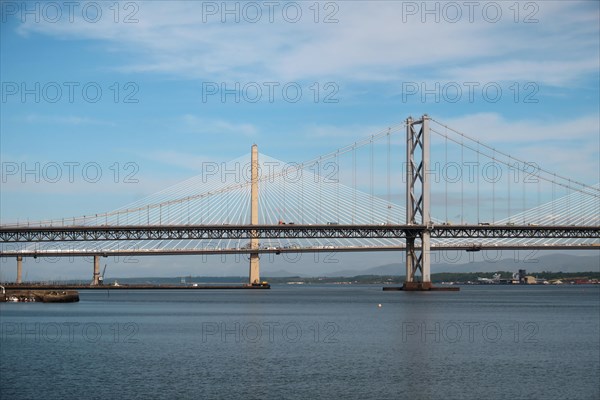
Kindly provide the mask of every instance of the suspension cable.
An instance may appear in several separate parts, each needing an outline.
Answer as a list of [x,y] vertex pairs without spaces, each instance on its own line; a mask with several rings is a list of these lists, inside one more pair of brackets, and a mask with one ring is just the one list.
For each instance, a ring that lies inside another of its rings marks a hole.
[[[557,174],[554,172],[541,168],[538,165],[539,171],[543,172],[549,175],[552,175],[573,184],[575,184],[589,190],[593,190],[599,192],[600,196],[600,187],[596,188],[585,184]],[[436,120],[432,118],[430,120],[442,126],[459,135],[463,138],[465,138],[471,141],[479,143],[477,140]],[[481,146],[482,146],[490,150],[493,150],[499,154],[526,165],[531,164],[527,162],[519,159],[485,144],[481,142]],[[465,146],[473,151],[474,149],[466,145]],[[440,134],[440,133],[430,128],[430,130]]]

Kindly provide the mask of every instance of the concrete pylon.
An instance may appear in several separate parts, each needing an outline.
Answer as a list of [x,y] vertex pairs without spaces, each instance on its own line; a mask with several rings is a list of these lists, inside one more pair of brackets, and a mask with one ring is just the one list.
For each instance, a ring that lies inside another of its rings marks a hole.
[[92,285],[95,286],[99,285],[100,269],[100,256],[96,255],[94,257],[94,268]]
[[[251,225],[258,225],[258,164],[258,148],[256,144],[252,145],[251,158]],[[249,278],[249,284],[259,284],[260,282],[259,255],[257,251],[250,253]],[[258,233],[257,231],[251,231],[250,248],[253,250],[258,250],[259,246]]]
[[21,256],[17,256],[17,271],[16,282],[17,284],[21,284],[22,282],[22,265],[23,257]]

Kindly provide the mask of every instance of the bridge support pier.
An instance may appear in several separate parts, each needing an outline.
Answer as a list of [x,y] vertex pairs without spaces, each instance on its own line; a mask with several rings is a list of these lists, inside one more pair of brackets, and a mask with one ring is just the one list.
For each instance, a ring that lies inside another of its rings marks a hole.
[[[424,245],[425,241],[429,242],[429,232],[420,235],[421,239],[422,247],[419,251],[415,247],[415,237],[407,239],[406,260],[406,278],[402,290],[409,291],[430,290],[432,286],[430,279],[430,247],[428,242],[426,246]],[[418,271],[421,271],[421,279],[419,282],[414,274]]]
[[[438,290],[458,290],[458,288],[437,288],[432,286],[430,274],[430,239],[433,226],[430,213],[430,185],[429,181],[430,143],[429,117],[425,113],[420,120],[415,121],[410,117],[406,120],[407,138],[407,174],[406,201],[407,225],[422,225],[423,229],[412,235],[407,236],[406,243],[406,275],[404,285],[400,287],[384,287],[383,290],[423,291]],[[420,246],[416,245],[417,240],[420,241]],[[416,276],[418,271],[421,276]]]
[[21,256],[17,256],[17,267],[16,284],[21,284],[22,282],[22,265],[23,257]]
[[95,254],[93,264],[94,262],[94,270],[93,275],[92,286],[98,286],[99,284],[100,270],[100,256],[96,255]]
[[[429,147],[429,119],[428,115],[423,115],[422,119],[414,122],[410,116],[406,121],[407,135],[407,173],[406,200],[407,224],[412,225],[421,224],[428,228],[431,226],[430,205],[429,162],[430,158]],[[426,228],[416,236],[407,238],[406,255],[406,275],[403,290],[427,290],[431,289],[430,272],[430,231]],[[415,245],[416,239],[420,239],[421,245],[419,251]],[[421,280],[417,281],[416,272],[420,272]],[[418,132],[414,127],[419,127]]]
[[[406,278],[402,290],[409,291],[422,291],[435,290],[431,283],[430,272],[430,233],[432,226],[430,211],[430,185],[429,181],[430,143],[429,118],[425,113],[420,120],[414,122],[410,116],[406,121],[407,129],[407,175],[406,200],[407,224],[412,225],[420,224],[426,227],[416,235],[406,239]],[[415,245],[418,238],[420,242],[420,249]],[[415,274],[420,271],[420,280]],[[414,127],[419,127],[418,132]]]
[[[251,158],[251,225],[258,225],[259,220],[258,217],[258,149],[256,144],[252,145]],[[249,285],[260,285],[260,269],[259,256],[258,252],[250,252],[249,279]],[[259,246],[258,233],[257,231],[251,231],[250,248],[253,250],[258,250]]]
[[257,253],[251,253],[250,256],[249,278],[249,282],[251,285],[254,284],[260,284],[259,261],[259,254]]

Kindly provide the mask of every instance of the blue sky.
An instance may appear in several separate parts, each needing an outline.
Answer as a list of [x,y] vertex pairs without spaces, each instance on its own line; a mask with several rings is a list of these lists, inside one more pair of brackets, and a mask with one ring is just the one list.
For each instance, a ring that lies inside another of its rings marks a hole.
[[[599,2],[475,2],[471,9],[462,2],[317,2],[229,2],[225,11],[223,2],[162,1],[114,2],[21,2],[1,1],[1,66],[0,154],[2,166],[1,221],[53,218],[112,210],[199,173],[203,162],[229,160],[248,153],[252,143],[258,143],[262,152],[281,160],[300,162],[338,148],[407,118],[425,113],[506,152],[592,185],[600,180],[599,75]],[[61,166],[61,179],[48,179],[43,170],[50,162]],[[82,174],[82,169],[92,163],[88,173],[103,172],[98,181]],[[41,170],[22,176],[22,168],[35,169],[38,162]],[[132,174],[134,182],[126,182],[126,174]],[[236,84],[242,89],[236,102]],[[67,177],[72,164],[73,180]],[[295,101],[298,88],[303,96]]]

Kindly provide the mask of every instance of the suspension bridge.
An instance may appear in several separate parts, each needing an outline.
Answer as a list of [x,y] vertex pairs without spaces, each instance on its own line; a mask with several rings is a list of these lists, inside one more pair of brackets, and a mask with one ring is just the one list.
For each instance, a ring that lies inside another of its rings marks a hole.
[[358,141],[302,163],[286,162],[260,154],[255,144],[249,156],[222,163],[206,163],[199,175],[113,211],[91,215],[50,220],[3,223],[0,227],[0,257],[17,257],[17,283],[21,282],[23,257],[55,257],[94,256],[93,286],[99,284],[100,257],[122,255],[249,254],[249,285],[260,283],[259,254],[270,253],[397,251],[406,253],[406,279],[403,289],[430,290],[430,252],[442,250],[531,249],[600,249],[600,185],[583,183],[515,157],[425,115],[416,120],[412,118]]

